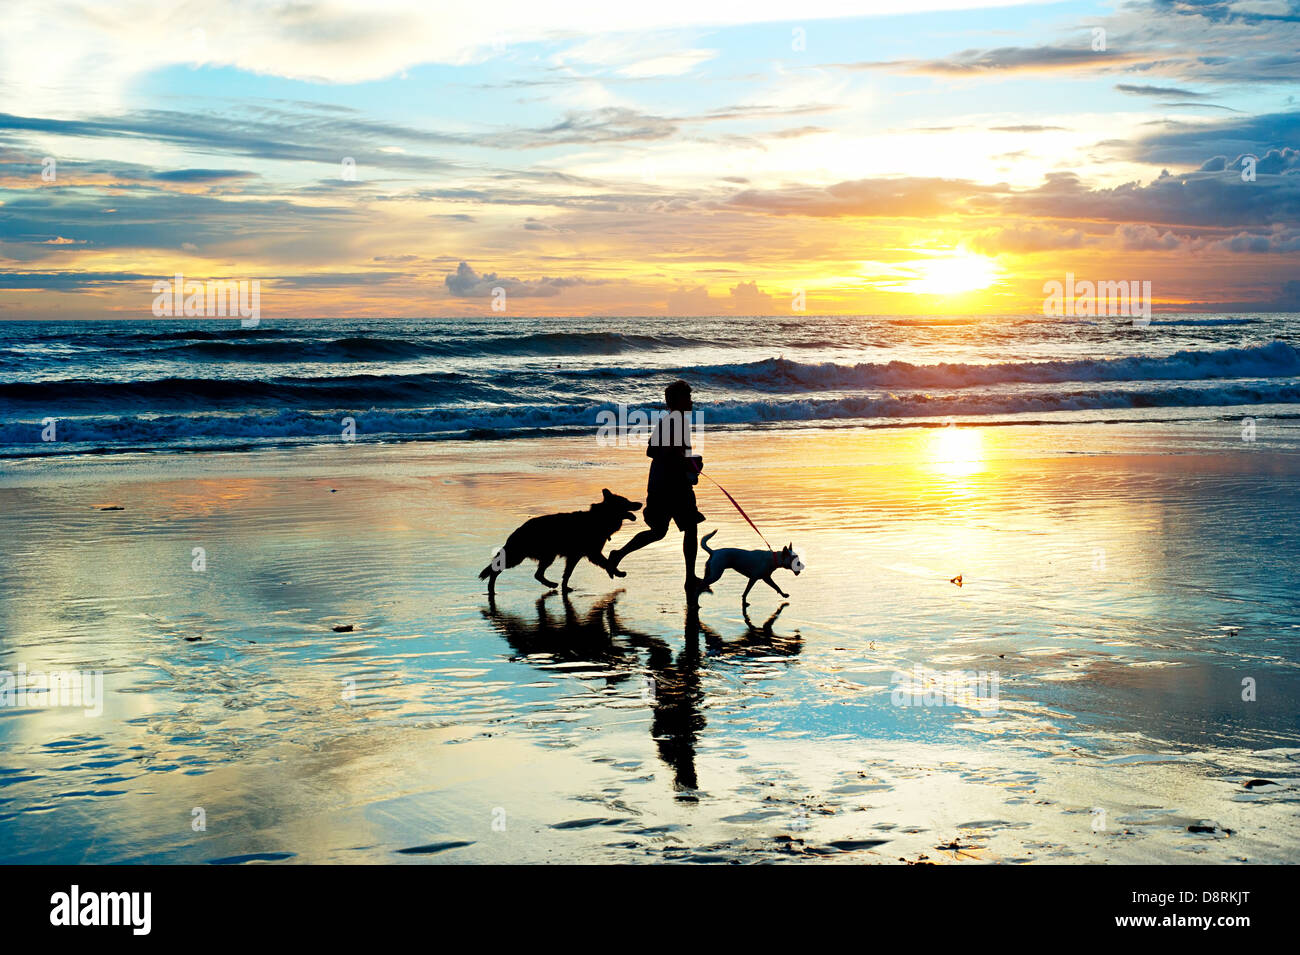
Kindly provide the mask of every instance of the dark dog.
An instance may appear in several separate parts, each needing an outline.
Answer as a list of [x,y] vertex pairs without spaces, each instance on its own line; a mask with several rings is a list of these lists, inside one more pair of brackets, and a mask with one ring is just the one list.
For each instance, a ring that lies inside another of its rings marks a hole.
[[[513,532],[494,556],[493,561],[480,572],[479,579],[487,579],[489,596],[494,594],[495,580],[503,570],[514,567],[527,558],[539,562],[534,578],[549,588],[561,587],[566,592],[570,591],[569,579],[578,562],[584,557],[613,576],[626,576],[610,564],[602,552],[604,546],[625,521],[636,521],[635,512],[643,505],[603,489],[603,499],[591,505],[587,510],[541,516],[528,520]],[[545,571],[559,555],[566,559],[561,585],[546,578]]]

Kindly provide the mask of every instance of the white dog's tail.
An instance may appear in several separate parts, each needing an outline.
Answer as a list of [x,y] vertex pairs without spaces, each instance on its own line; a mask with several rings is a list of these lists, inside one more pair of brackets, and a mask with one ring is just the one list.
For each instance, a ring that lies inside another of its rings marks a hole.
[[717,533],[717,529],[704,536],[700,541],[700,545],[707,553],[712,554],[713,550],[708,545],[708,540]]

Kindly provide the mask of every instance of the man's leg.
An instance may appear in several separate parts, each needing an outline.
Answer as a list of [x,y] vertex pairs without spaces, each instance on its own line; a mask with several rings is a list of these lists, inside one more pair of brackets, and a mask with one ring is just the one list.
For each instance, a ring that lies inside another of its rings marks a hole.
[[629,554],[660,540],[666,535],[668,521],[651,526],[633,537],[624,547],[611,551],[607,558],[607,569],[617,571],[619,563]]
[[693,521],[693,514],[692,519],[683,530],[683,550],[686,571],[685,588],[689,594],[695,595],[698,583],[695,572],[697,553],[697,526]]

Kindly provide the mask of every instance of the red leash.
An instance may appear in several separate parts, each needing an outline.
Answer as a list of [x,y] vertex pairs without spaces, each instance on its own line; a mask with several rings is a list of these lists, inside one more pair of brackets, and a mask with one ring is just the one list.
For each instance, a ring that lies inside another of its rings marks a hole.
[[701,471],[700,473],[711,481],[728,499],[760,537],[771,552],[775,553],[773,549],[761,532],[730,493],[708,475]]

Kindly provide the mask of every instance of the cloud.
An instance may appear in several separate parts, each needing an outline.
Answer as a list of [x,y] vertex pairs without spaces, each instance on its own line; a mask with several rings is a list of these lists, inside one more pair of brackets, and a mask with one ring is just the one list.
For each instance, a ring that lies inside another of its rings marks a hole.
[[747,282],[743,281],[730,289],[731,303],[734,312],[744,315],[764,315],[769,314],[773,311],[774,303],[772,295],[760,291],[755,280]]
[[673,315],[694,316],[707,315],[714,311],[711,300],[706,287],[701,285],[690,288],[680,287],[670,292],[667,297],[666,310]]
[[210,249],[231,241],[243,241],[249,234],[260,234],[264,253],[286,236],[311,236],[322,240],[334,234],[341,240],[363,218],[357,211],[336,206],[299,204],[279,199],[242,198],[229,200],[213,196],[173,193],[145,188],[106,196],[81,190],[39,189],[0,192],[5,197],[0,224],[0,241],[17,244],[38,243],[62,235],[100,249],[151,249],[173,251],[188,243]]
[[2,271],[0,275],[0,288],[9,289],[64,291],[86,291],[121,284],[156,280],[158,276],[131,272],[89,271],[54,271],[24,272]]
[[728,204],[737,208],[777,215],[800,215],[820,217],[858,216],[887,217],[924,217],[973,209],[982,200],[1008,192],[1007,186],[984,186],[969,181],[926,178],[889,178],[848,181],[824,187],[796,187],[774,190],[745,190],[732,197]]
[[[721,202],[723,206],[752,213],[779,216],[896,218],[962,217],[971,219],[1016,217],[1075,222],[1109,222],[1159,227],[1203,231],[1271,226],[1275,223],[1300,223],[1300,150],[1284,149],[1265,152],[1260,159],[1255,182],[1242,182],[1240,156],[1229,163],[1222,156],[1201,164],[1196,171],[1175,175],[1166,171],[1147,182],[1134,181],[1114,186],[1090,186],[1074,173],[1049,173],[1041,184],[1027,190],[963,180],[892,178],[853,180],[827,186],[745,190]],[[1051,243],[1051,238],[1022,227],[982,233],[979,240],[989,249],[1030,251]],[[1189,134],[1216,143],[1220,138],[1203,127]],[[1144,147],[1140,142],[1133,147],[1140,155]]]
[[1089,189],[1076,176],[1064,174],[1049,176],[1047,182],[1038,188],[1010,196],[1002,204],[1002,211],[1044,218],[1101,221],[1208,229],[1269,224],[1276,221],[1300,221],[1300,176],[1262,177],[1255,183],[1243,183],[1238,172],[1230,171],[1221,173],[1201,172],[1173,175],[1166,172],[1147,183],[1133,182],[1110,188]]
[[676,133],[679,127],[674,121],[623,107],[608,107],[594,110],[569,112],[561,121],[548,126],[521,132],[513,137],[519,146],[526,148],[564,144],[582,144],[666,139]]
[[444,283],[451,296],[458,298],[491,297],[497,288],[504,289],[507,297],[552,297],[560,294],[563,290],[577,286],[604,284],[602,280],[590,280],[581,278],[547,277],[529,280],[503,277],[495,273],[478,274],[466,261],[460,261],[455,272],[445,275]]
[[779,130],[769,134],[771,138],[780,140],[807,137],[805,136],[824,134],[831,132],[830,127],[806,125],[804,126]]
[[564,67],[578,65],[612,71],[621,76],[635,78],[678,76],[689,73],[718,55],[716,50],[691,48],[689,38],[675,32],[663,34],[624,34],[593,37],[552,57],[553,62]]
[[678,51],[644,59],[640,59],[619,69],[618,73],[624,76],[642,78],[657,76],[677,76],[689,73],[704,63],[714,58],[717,54],[716,50],[694,49]]
[[1206,156],[1251,154],[1262,156],[1270,151],[1292,149],[1300,139],[1300,110],[1196,122],[1168,121],[1162,124],[1160,130],[1136,138],[1126,151],[1130,159],[1154,164],[1197,164]]
[[1223,105],[1207,103],[1191,103],[1163,102],[1156,105],[1163,109],[1215,109],[1229,112],[1240,113],[1244,111]]
[[833,64],[841,68],[857,70],[882,70],[934,76],[989,76],[1010,74],[1116,70],[1147,59],[1147,54],[1141,52],[1093,51],[1085,41],[1076,46],[1004,47],[984,50],[970,49],[943,58],[924,60],[869,61]]
[[396,281],[411,278],[410,274],[397,272],[325,272],[295,275],[274,276],[272,280],[276,288],[283,287],[305,289],[328,289],[349,288],[389,284]]
[[1210,248],[1234,253],[1249,254],[1286,254],[1300,252],[1300,229],[1290,228],[1278,228],[1270,232],[1241,232],[1213,243]]
[[354,110],[313,110],[295,113],[265,108],[257,114],[244,115],[237,127],[232,125],[228,117],[217,114],[150,109],[71,120],[0,113],[0,131],[79,138],[149,141],[216,153],[290,162],[319,162],[339,170],[343,157],[352,156],[361,172],[368,168],[386,168],[433,173],[453,168],[449,163],[427,156],[393,153],[380,147],[395,140],[427,146],[476,145],[476,138],[422,130],[412,127],[369,120]]
[[1131,95],[1161,97],[1171,97],[1198,98],[1207,95],[1180,88],[1144,85],[1122,84],[1117,84],[1114,89]]
[[[1099,28],[1106,30],[1106,49],[1093,51],[1091,34],[1080,27],[1065,30],[1057,43],[964,50],[939,58],[839,63],[835,67],[854,70],[880,70],[940,77],[999,78],[1013,75],[1121,73],[1172,81],[1234,85],[1295,84],[1300,76],[1300,15],[1294,0],[1261,0],[1253,4],[1232,0],[1138,0],[1120,5],[1112,16],[1100,16],[1088,23],[1088,30]],[[1206,94],[1186,92],[1181,86],[1125,83],[1116,88],[1131,95],[1159,95],[1198,98]]]
[[1024,254],[1079,248],[1085,244],[1086,238],[1083,232],[1077,229],[1064,230],[1056,227],[1029,225],[999,228],[982,231],[971,238],[969,244],[974,251],[990,255],[1005,253]]
[[1170,231],[1161,232],[1150,225],[1139,224],[1119,226],[1114,234],[1125,251],[1166,251],[1178,248],[1182,241]]
[[1213,23],[1226,23],[1239,22],[1252,25],[1300,22],[1300,15],[1292,0],[1221,0],[1153,0],[1151,7],[1158,11],[1197,17]]
[[255,174],[251,172],[242,170],[214,169],[180,169],[153,173],[151,179],[165,182],[202,183],[255,178]]
[[[1005,5],[1018,0],[877,0],[866,8],[857,0],[807,0],[794,12],[786,0],[751,0],[743,4],[710,4],[687,0],[666,0],[645,4],[620,4],[597,0],[572,0],[563,4],[540,4],[527,0],[481,0],[449,9],[419,0],[368,0],[363,4],[324,0],[268,3],[263,0],[231,0],[216,11],[205,5],[164,0],[122,0],[114,12],[88,15],[81,0],[8,0],[0,43],[0,82],[8,97],[37,112],[120,108],[135,78],[179,65],[225,68],[316,83],[360,83],[394,77],[421,64],[461,64],[503,55],[510,48],[555,37],[591,36],[732,24],[787,22],[796,12],[799,21]],[[682,61],[657,57],[661,62],[641,65],[643,70],[671,69]],[[58,24],[58,56],[49,55],[51,24]]]

